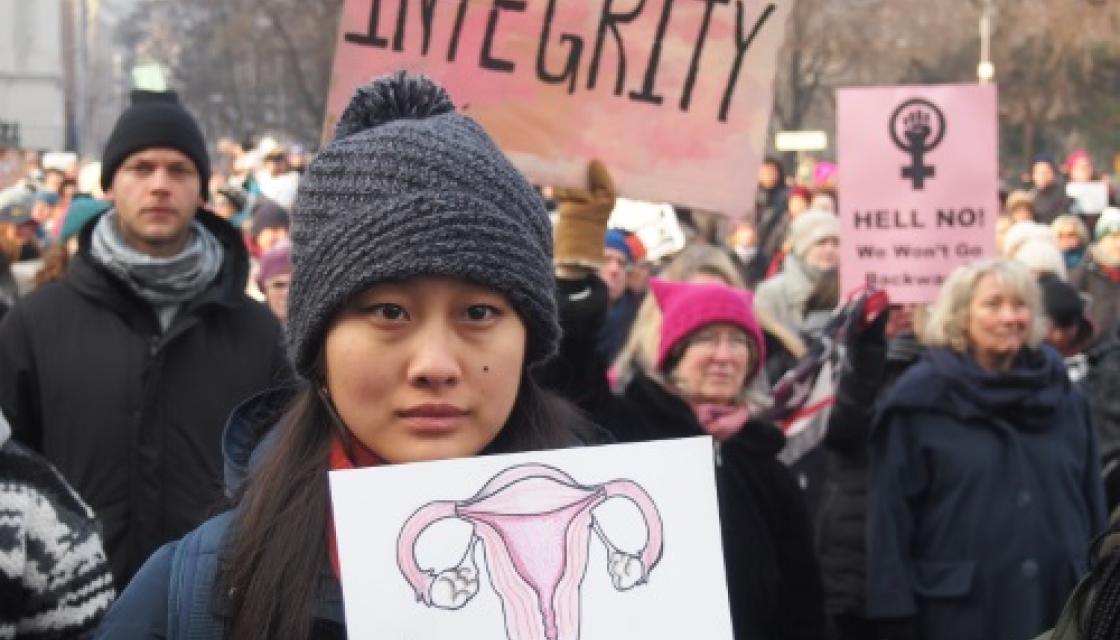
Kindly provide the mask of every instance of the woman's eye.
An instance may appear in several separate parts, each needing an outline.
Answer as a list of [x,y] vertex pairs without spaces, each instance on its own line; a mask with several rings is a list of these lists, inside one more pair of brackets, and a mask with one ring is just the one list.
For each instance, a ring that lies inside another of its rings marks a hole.
[[395,322],[408,320],[408,314],[406,310],[399,305],[388,303],[376,303],[365,308],[365,312],[381,319]]
[[495,318],[500,314],[499,310],[494,307],[487,305],[472,305],[466,309],[466,315],[467,319],[473,322],[480,322],[490,320]]

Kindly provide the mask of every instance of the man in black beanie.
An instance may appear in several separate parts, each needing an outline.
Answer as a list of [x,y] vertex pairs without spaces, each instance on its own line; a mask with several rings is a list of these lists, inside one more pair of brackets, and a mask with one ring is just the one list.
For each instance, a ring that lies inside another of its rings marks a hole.
[[104,150],[101,183],[113,207],[84,225],[79,235],[80,248],[64,278],[21,299],[0,325],[0,406],[12,425],[13,436],[51,461],[94,509],[103,526],[105,544],[118,589],[122,589],[143,560],[162,543],[179,537],[203,521],[222,500],[221,434],[227,416],[238,403],[284,376],[287,368],[279,325],[266,309],[245,296],[250,261],[240,236],[229,224],[204,209],[210,168],[206,145],[197,124],[172,93],[137,92],[115,126]]

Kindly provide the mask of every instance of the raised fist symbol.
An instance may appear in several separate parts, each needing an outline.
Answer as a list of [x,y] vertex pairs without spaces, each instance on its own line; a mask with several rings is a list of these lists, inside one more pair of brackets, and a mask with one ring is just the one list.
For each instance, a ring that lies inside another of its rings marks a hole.
[[903,121],[905,128],[905,136],[910,143],[911,148],[922,149],[926,148],[926,142],[933,131],[930,126],[930,115],[926,112],[919,109],[915,109],[907,114]]

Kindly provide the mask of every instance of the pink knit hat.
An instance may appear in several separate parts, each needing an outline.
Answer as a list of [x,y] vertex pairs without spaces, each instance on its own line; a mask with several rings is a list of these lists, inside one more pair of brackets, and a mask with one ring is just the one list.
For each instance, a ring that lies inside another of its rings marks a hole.
[[650,285],[662,314],[662,329],[656,364],[657,368],[661,369],[673,348],[698,329],[717,322],[724,322],[741,328],[754,343],[755,361],[746,378],[752,378],[765,360],[765,344],[761,330],[753,312],[753,295],[749,291],[733,288],[720,284],[692,284],[669,281],[655,278],[650,280]]

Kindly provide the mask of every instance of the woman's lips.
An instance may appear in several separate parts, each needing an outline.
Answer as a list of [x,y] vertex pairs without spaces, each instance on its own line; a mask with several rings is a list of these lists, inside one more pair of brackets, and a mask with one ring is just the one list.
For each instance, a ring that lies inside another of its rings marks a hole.
[[398,417],[404,420],[410,430],[426,434],[442,434],[456,430],[469,415],[469,411],[449,404],[424,404],[414,406],[397,412]]

